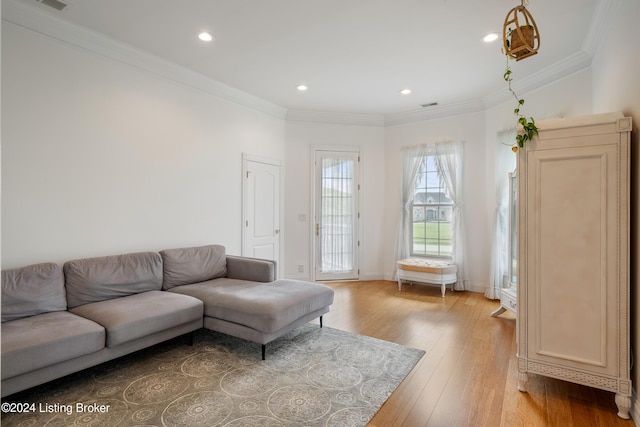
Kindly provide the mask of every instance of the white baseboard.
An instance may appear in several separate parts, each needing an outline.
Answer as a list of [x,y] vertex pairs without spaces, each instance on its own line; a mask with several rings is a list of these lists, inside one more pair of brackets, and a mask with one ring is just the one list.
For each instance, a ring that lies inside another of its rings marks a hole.
[[466,290],[472,292],[484,293],[488,290],[488,286],[486,284],[469,282],[466,285]]
[[361,274],[359,278],[359,280],[364,281],[387,280],[388,280],[383,273],[375,273],[371,274]]

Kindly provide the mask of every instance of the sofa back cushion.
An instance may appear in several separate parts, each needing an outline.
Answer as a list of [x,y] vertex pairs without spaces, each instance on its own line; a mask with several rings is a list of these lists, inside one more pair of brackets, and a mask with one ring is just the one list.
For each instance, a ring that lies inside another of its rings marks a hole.
[[162,286],[162,258],[158,252],[141,252],[112,256],[81,259],[66,262],[63,267],[65,276],[68,308],[72,308],[89,303],[102,301],[154,290],[160,290]]
[[67,309],[63,272],[59,265],[52,263],[42,263],[19,268],[1,271],[1,321],[5,322],[48,312],[63,311]]
[[218,245],[209,245],[205,246],[164,250],[160,252],[162,257],[164,273],[162,289],[166,290],[180,285],[191,284],[226,276],[227,272],[225,247]]

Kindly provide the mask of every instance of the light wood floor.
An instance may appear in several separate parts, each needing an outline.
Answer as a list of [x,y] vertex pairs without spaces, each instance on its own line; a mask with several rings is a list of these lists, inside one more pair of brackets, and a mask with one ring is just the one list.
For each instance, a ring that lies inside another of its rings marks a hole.
[[529,393],[517,391],[515,332],[515,317],[508,312],[494,319],[489,314],[499,306],[499,302],[486,299],[482,294],[470,292],[448,292],[443,300],[437,287],[404,284],[402,291],[397,291],[397,283],[386,281],[336,282],[326,283],[335,290],[335,301],[330,312],[324,316],[324,325],[422,349],[427,352],[370,422],[369,426],[385,427],[394,426],[433,426],[437,427],[476,426],[501,426],[505,427],[540,426],[584,427],[589,426],[634,426],[634,421],[617,418],[613,393],[535,375],[529,375]]

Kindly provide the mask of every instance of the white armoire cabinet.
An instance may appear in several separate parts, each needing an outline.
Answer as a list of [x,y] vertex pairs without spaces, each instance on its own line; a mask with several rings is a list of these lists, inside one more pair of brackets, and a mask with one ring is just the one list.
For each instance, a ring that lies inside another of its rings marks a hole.
[[614,392],[619,417],[628,418],[631,404],[630,357],[629,220],[629,161],[631,118],[616,113],[538,122],[539,136],[518,151],[518,243],[519,247],[517,335],[518,389],[527,392],[528,373],[543,375]]

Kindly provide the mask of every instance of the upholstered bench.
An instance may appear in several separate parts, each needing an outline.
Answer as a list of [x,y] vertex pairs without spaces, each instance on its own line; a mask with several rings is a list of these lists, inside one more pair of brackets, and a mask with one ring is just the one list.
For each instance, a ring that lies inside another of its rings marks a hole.
[[441,287],[442,297],[445,297],[446,287],[447,284],[452,284],[453,291],[453,285],[457,280],[457,265],[447,261],[441,261],[421,259],[404,259],[397,262],[397,271],[398,289],[401,290],[403,281],[437,285]]

